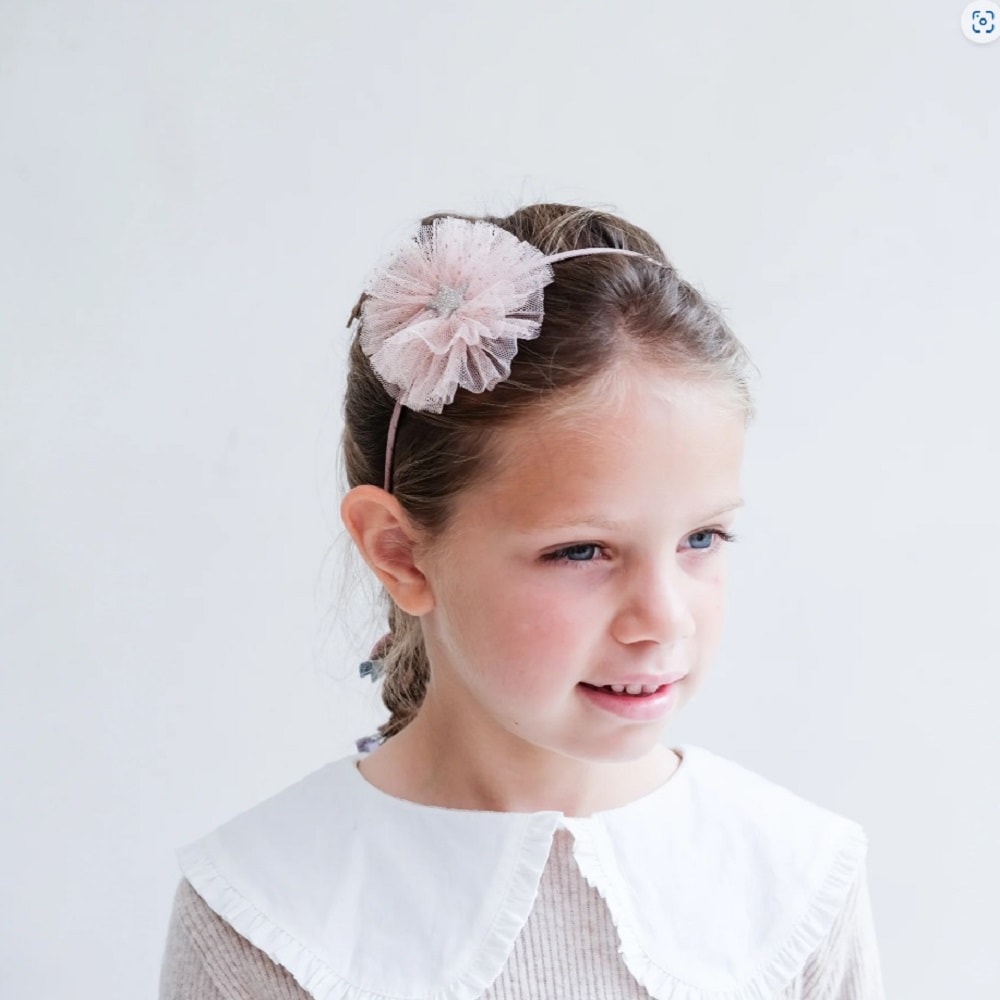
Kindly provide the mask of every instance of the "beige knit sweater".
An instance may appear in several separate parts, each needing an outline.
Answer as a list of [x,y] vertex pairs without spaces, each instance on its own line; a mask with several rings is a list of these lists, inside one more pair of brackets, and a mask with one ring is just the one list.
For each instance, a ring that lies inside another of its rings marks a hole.
[[[572,856],[572,835],[562,830],[556,834],[533,909],[502,972],[483,996],[485,1000],[634,1000],[650,996],[634,979],[618,955],[618,942],[611,916],[601,896],[583,879]],[[161,1000],[307,1000],[308,996],[285,969],[277,965],[216,915],[184,880],[177,893],[161,978]],[[883,1000],[883,992],[865,871],[863,866],[830,934],[776,1000]]]

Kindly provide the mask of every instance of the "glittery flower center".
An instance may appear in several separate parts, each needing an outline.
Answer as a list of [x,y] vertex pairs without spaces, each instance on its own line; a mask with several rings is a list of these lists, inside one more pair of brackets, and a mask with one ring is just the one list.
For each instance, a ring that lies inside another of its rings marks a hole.
[[441,285],[435,295],[427,304],[429,309],[433,310],[441,318],[449,317],[464,304],[466,288],[457,288]]

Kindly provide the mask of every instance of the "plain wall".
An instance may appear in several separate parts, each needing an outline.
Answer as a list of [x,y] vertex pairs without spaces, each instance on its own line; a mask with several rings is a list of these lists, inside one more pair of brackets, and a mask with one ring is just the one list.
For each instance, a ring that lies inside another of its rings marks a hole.
[[172,850],[352,746],[382,718],[375,691],[355,670],[380,628],[347,564],[338,518],[337,435],[349,312],[371,263],[419,216],[431,210],[502,211],[538,198],[608,205],[654,232],[682,272],[720,304],[760,366],[759,417],[752,432],[726,642],[710,680],[667,737],[706,746],[864,824],[871,841],[869,871],[888,994],[909,1000],[1000,996],[997,737],[999,548],[996,518],[1000,113],[1000,45],[973,46],[960,33],[962,2],[718,3],[485,3],[5,0],[0,9],[0,732],[2,776],[0,991],[4,997],[127,1000],[154,995],[176,871]]

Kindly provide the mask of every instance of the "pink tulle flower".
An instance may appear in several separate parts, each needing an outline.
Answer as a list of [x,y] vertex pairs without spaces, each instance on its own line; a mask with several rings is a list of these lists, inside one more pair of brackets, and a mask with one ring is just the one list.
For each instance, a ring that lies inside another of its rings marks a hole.
[[490,223],[443,217],[424,227],[389,256],[370,276],[361,310],[361,346],[390,395],[410,410],[439,412],[453,400],[458,386],[476,393],[490,390],[509,376],[511,362],[518,350],[518,341],[537,338],[541,325],[544,287],[554,279],[549,259],[538,249]]

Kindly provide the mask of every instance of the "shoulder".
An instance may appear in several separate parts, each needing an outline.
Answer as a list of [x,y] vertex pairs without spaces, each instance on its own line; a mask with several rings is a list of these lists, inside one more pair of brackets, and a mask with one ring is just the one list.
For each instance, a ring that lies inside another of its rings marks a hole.
[[178,852],[183,874],[211,910],[276,963],[288,969],[307,992],[321,1000],[376,1000],[394,996],[433,997],[467,1000],[480,995],[499,972],[516,935],[528,917],[559,814],[486,814],[421,806],[388,796],[367,783],[350,757],[327,765]]
[[[733,761],[698,746],[684,747],[686,778],[678,787],[677,810],[686,842],[678,847],[702,858],[725,859],[725,866],[749,892],[757,893],[761,899],[799,901],[800,908],[822,905],[828,923],[844,903],[867,854],[868,839],[858,822],[803,797],[785,787]],[[786,921],[796,908],[793,901],[790,905],[773,905],[773,911]]]
[[858,823],[795,793],[783,786],[731,760],[700,747],[683,747],[684,765],[689,765],[686,777],[689,795],[689,806],[706,819],[712,818],[721,827],[740,832],[743,839],[760,837],[781,851],[814,850],[818,845],[851,842],[863,848],[866,843],[865,834]]
[[[661,790],[631,806],[602,815],[595,831],[581,825],[578,838],[584,871],[593,882],[605,881],[610,909],[619,911],[617,922],[630,966],[644,970],[640,979],[652,995],[707,996],[776,995],[803,970],[810,956],[820,948],[851,901],[851,893],[863,871],[868,839],[860,826],[731,761],[699,747],[684,746],[681,768]],[[671,993],[682,982],[692,985],[692,993]],[[662,956],[673,956],[665,967]]]
[[[328,823],[346,822],[349,815],[357,813],[361,806],[358,784],[354,779],[357,775],[354,756],[344,758],[328,763],[254,806],[234,817],[202,839],[201,844],[220,843],[242,844],[253,840],[264,832],[281,833],[283,838],[301,836],[307,843],[309,834],[301,828],[297,821],[307,816]],[[181,853],[182,861],[187,849]]]
[[186,880],[182,880],[177,888],[160,978],[160,1000],[283,1000],[304,1000],[307,996],[287,971],[273,962],[211,909]]
[[325,859],[325,876],[340,861],[335,855],[357,812],[350,773],[354,760],[347,758],[327,764],[177,851],[184,880],[177,894],[171,936],[175,936],[174,925],[206,967],[243,968],[239,949],[246,945],[269,957],[275,965],[297,969],[303,950],[295,939],[294,923],[289,922],[285,910],[311,898],[308,885]]
[[716,859],[723,857],[743,859],[761,873],[771,870],[764,862],[773,861],[775,873],[808,866],[819,857],[850,856],[852,869],[863,859],[868,841],[860,824],[809,800],[735,762],[698,746],[681,746],[682,763],[668,783],[650,795],[622,809],[600,814],[601,819],[617,838],[665,837],[676,851]]

